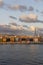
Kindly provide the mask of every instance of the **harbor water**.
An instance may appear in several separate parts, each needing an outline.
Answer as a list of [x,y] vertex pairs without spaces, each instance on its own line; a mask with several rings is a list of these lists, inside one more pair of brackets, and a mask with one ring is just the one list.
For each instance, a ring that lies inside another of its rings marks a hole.
[[8,44],[10,45],[0,45],[0,65],[43,65],[43,43],[42,45],[40,44],[31,44],[27,45],[23,44],[25,45],[21,44],[20,46],[20,44],[16,44],[12,45]]

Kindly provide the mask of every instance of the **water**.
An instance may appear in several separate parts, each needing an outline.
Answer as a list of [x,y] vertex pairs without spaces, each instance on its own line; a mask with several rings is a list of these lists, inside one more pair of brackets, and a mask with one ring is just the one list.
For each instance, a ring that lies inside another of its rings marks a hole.
[[21,45],[17,44],[15,45],[0,45],[0,65],[43,65],[43,45],[37,45],[39,44],[35,45],[34,44],[30,45]]

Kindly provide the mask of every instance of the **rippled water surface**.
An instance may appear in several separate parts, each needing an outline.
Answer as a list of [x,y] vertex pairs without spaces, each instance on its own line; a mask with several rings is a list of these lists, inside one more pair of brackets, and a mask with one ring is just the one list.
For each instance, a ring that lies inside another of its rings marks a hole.
[[21,45],[15,44],[17,45],[0,45],[0,65],[43,65],[43,45],[33,45],[35,44],[31,45]]

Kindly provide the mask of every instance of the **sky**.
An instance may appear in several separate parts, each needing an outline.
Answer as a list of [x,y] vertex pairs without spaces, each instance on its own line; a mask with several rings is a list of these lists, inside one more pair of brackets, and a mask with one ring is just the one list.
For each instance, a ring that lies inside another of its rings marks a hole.
[[42,24],[43,20],[43,0],[0,0],[0,25],[7,25],[12,22],[13,22],[19,25],[23,25],[32,26],[39,27],[43,28],[43,22]]

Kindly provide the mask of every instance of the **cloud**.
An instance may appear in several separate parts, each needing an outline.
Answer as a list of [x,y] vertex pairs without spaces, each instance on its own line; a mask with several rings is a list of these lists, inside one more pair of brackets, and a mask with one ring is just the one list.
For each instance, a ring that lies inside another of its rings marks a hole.
[[[12,24],[8,25],[10,24],[6,25],[0,25],[0,34],[7,34],[12,35],[10,34],[17,35],[34,35],[34,30],[33,32],[34,27],[32,26],[28,27],[28,28],[21,25],[18,26],[14,25],[10,25]],[[36,33],[39,34],[39,30],[41,35],[43,32],[43,28],[37,28],[38,32]]]
[[18,10],[19,6],[20,5],[12,5],[7,8],[9,8],[13,10]]
[[40,12],[41,16],[43,16],[43,11]]
[[38,2],[43,1],[43,0],[35,0],[33,1]]
[[28,10],[31,11],[35,10],[34,9],[31,5]]
[[18,26],[16,25],[19,25],[13,22],[12,22],[8,24],[11,25]]
[[3,0],[0,0],[0,6],[1,8],[4,4]]
[[29,14],[28,16],[29,18],[35,20],[33,21],[37,20],[37,15],[33,14]]
[[11,29],[12,29],[16,30],[14,29],[19,30],[28,30],[27,27],[22,26],[24,25],[19,25],[15,23],[14,24],[13,22],[9,24]]
[[22,26],[28,28],[28,26],[26,25],[24,25]]
[[13,16],[8,16],[12,19],[18,20],[17,19],[17,18]]
[[8,8],[12,10],[16,10],[25,11],[27,10],[27,7],[24,5],[10,5]]
[[26,11],[27,9],[27,7],[23,5],[20,5],[19,8],[20,11]]
[[27,30],[21,25],[17,26],[13,25],[0,25],[0,33],[3,34],[8,34],[21,35],[27,35],[31,32],[27,32],[29,31]]
[[38,20],[38,16],[34,14],[29,14],[27,15],[23,14],[19,17],[19,21],[23,22],[34,23],[36,22],[43,23],[43,21]]
[[37,8],[36,11],[37,13],[40,12]]
[[41,11],[42,16],[43,15],[43,11]]
[[22,12],[27,11],[33,11],[34,10],[33,6],[29,6],[29,9],[27,6],[23,5],[11,5],[7,7],[12,10],[18,10]]
[[29,22],[33,22],[31,21],[35,22],[37,19],[37,15],[33,14],[26,15],[24,14],[20,16],[19,19],[20,21]]

